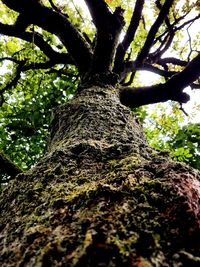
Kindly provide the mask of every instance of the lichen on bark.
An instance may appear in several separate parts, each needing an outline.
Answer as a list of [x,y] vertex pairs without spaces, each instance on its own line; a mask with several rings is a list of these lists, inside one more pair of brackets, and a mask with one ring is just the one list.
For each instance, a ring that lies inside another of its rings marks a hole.
[[40,162],[25,174],[21,174],[8,186],[0,200],[1,216],[0,228],[1,266],[199,266],[200,259],[199,242],[200,189],[199,172],[183,164],[174,162],[169,157],[149,147],[141,127],[136,122],[131,111],[120,103],[117,89],[94,86],[79,92],[68,104],[57,108],[54,112],[51,129],[48,152]]

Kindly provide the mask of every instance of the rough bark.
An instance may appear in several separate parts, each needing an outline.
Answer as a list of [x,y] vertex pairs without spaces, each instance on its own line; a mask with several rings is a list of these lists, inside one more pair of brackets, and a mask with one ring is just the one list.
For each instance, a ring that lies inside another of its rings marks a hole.
[[7,266],[118,266],[200,266],[199,243],[200,238],[199,223],[200,209],[199,205],[200,193],[199,172],[183,164],[174,162],[164,153],[158,152],[149,147],[146,140],[141,127],[136,123],[130,110],[120,103],[117,89],[94,86],[79,92],[69,104],[62,106],[55,110],[51,130],[48,153],[37,165],[25,174],[19,174],[15,180],[11,182],[1,197],[0,204],[1,215],[0,220],[0,263],[2,267]]

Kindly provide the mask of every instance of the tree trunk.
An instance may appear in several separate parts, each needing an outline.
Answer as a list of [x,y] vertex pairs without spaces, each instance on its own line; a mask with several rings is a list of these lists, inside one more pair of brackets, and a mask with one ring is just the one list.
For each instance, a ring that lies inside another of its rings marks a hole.
[[200,176],[197,171],[183,164],[174,162],[169,158],[167,154],[158,152],[148,146],[142,129],[135,120],[130,110],[120,103],[117,90],[104,87],[94,86],[81,91],[66,105],[60,106],[55,110],[52,122],[48,153],[38,164],[25,174],[19,174],[3,193],[0,203],[1,214],[0,225],[1,266],[38,266],[141,266],[200,266],[199,243],[200,237],[199,224],[200,208],[199,204],[200,196]]

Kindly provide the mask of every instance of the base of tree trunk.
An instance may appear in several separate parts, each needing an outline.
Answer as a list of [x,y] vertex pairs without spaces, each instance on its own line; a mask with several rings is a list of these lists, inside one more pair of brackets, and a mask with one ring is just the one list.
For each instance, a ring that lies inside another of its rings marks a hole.
[[183,164],[174,162],[165,154],[156,151],[149,147],[140,128],[135,122],[131,112],[120,103],[115,90],[107,90],[97,87],[93,87],[79,93],[70,103],[57,109],[52,124],[51,137],[49,151],[43,159],[31,170],[24,174],[20,174],[7,188],[3,193],[0,203],[1,214],[0,225],[1,266],[123,266],[200,266],[200,231],[199,227],[200,207],[200,176],[197,171]]

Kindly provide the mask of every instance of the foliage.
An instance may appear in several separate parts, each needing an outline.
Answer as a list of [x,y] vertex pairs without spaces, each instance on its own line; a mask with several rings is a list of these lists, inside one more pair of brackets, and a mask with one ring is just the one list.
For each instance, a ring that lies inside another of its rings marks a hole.
[[172,156],[179,161],[184,161],[188,162],[191,166],[200,170],[200,123],[197,123],[193,124],[191,123],[187,125],[180,128],[176,136],[171,140],[167,142],[167,144],[171,150]]
[[71,69],[71,73],[72,77],[59,77],[57,73],[47,73],[42,71],[35,73],[35,71],[30,71],[25,74],[21,82],[11,94],[5,94],[5,102],[0,110],[0,150],[5,151],[8,156],[19,166],[24,169],[28,169],[45,153],[47,144],[48,134],[47,136],[52,109],[61,104],[66,102],[74,93],[77,87],[78,82],[75,69]]
[[141,122],[144,126],[145,131],[150,144],[155,148],[162,151],[168,151],[168,152],[174,160],[185,162],[197,169],[200,169],[200,123],[190,123],[185,124],[185,116],[180,109],[179,106],[173,103],[162,105],[158,103],[155,107],[148,110],[147,108],[141,108],[137,111],[136,115]]

